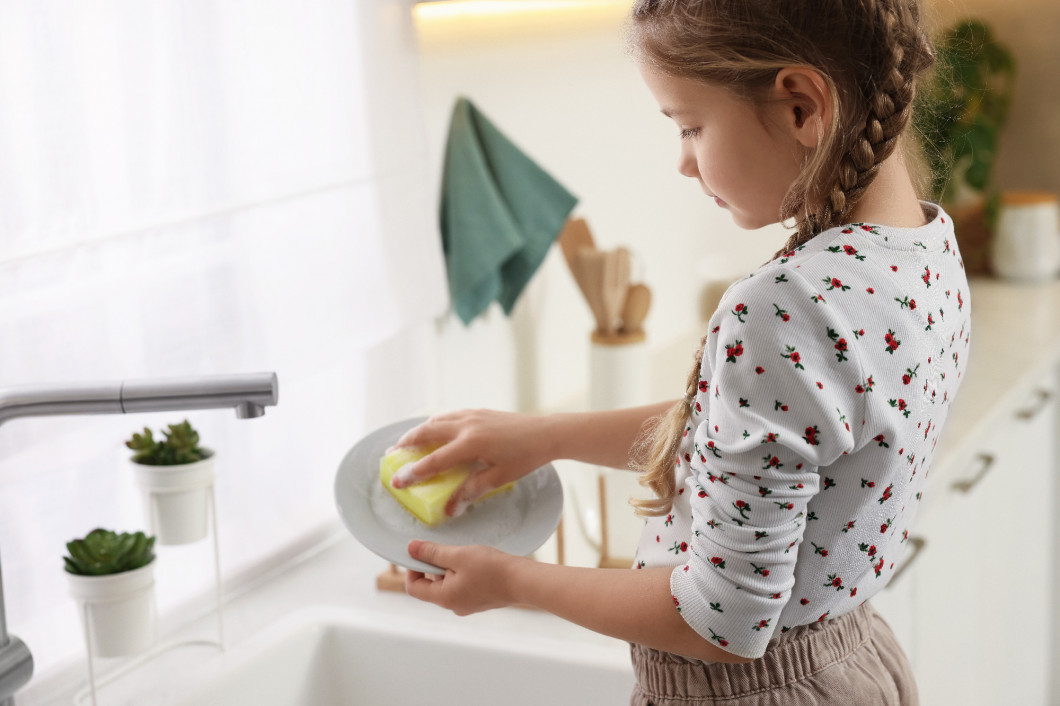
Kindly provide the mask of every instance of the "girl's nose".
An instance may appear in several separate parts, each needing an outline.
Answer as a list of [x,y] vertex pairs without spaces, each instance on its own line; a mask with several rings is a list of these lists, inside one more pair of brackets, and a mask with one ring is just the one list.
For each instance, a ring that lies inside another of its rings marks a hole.
[[694,151],[687,145],[683,145],[680,153],[677,167],[680,174],[687,177],[698,179],[699,175],[698,166]]

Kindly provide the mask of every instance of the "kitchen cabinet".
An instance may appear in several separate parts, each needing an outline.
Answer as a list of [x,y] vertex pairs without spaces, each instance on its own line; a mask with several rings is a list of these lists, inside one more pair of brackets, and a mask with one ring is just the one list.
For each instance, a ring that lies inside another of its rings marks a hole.
[[1056,377],[1036,388],[1032,399],[1018,412],[1010,434],[999,451],[989,484],[985,480],[977,501],[978,532],[986,538],[979,557],[977,607],[983,643],[983,674],[993,675],[983,689],[990,703],[1050,704],[1051,659],[1052,567],[1055,555],[1053,506],[1055,502],[1055,408]]
[[1055,446],[1051,433],[1055,425],[1054,381],[1036,388],[1029,405],[995,425],[996,435],[976,441],[976,452],[964,475],[933,491],[950,495],[921,528],[925,545],[909,567],[913,584],[912,611],[915,618],[912,654],[923,704],[1046,704],[1050,686],[1051,566],[1053,551],[1053,486]]

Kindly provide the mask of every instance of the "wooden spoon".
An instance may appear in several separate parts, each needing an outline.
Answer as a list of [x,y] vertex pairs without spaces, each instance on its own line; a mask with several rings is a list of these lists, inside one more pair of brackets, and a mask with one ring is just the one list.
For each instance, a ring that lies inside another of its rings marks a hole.
[[605,261],[607,253],[593,249],[582,248],[575,253],[574,264],[575,277],[587,300],[596,322],[597,330],[605,331],[608,318],[607,310],[604,303],[604,283]]
[[578,266],[576,262],[578,253],[583,250],[596,250],[595,242],[585,220],[580,219],[569,219],[559,237],[558,242],[565,259],[577,285],[585,298],[590,299],[585,282],[580,279]]
[[575,269],[574,263],[577,252],[583,249],[596,249],[595,243],[586,221],[580,218],[570,218],[558,238],[558,240],[563,254],[571,271]]
[[622,309],[629,288],[630,270],[630,254],[628,249],[620,247],[615,250],[606,252],[602,286],[602,301],[604,317],[604,325],[601,330],[605,334],[610,334],[615,332],[619,326]]
[[622,322],[621,330],[625,333],[640,333],[643,329],[642,324],[645,319],[651,304],[651,291],[649,287],[641,283],[631,285],[628,289],[621,316]]

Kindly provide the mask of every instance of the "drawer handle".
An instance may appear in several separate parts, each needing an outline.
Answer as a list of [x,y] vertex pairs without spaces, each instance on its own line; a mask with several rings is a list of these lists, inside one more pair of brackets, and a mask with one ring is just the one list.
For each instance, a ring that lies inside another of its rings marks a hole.
[[977,457],[981,462],[981,467],[977,473],[972,477],[965,480],[956,481],[951,485],[954,489],[963,493],[968,493],[984,478],[996,460],[992,454],[983,453]]
[[1028,409],[1022,410],[1016,413],[1016,417],[1023,420],[1031,420],[1044,410],[1053,396],[1053,392],[1045,389],[1038,389],[1036,392],[1037,399],[1035,404]]
[[919,555],[926,545],[926,539],[920,537],[914,536],[907,539],[912,547],[912,553],[906,559],[894,574],[889,582],[888,587],[893,586],[895,583],[912,564]]

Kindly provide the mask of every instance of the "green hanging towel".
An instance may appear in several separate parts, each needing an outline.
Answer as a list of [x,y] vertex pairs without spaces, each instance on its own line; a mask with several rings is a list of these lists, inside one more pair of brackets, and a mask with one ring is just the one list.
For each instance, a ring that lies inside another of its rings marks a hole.
[[577,199],[510,141],[467,98],[458,98],[453,110],[447,144],[443,174],[440,219],[441,232],[453,308],[464,323],[468,324],[496,300],[507,315],[562,229]]

